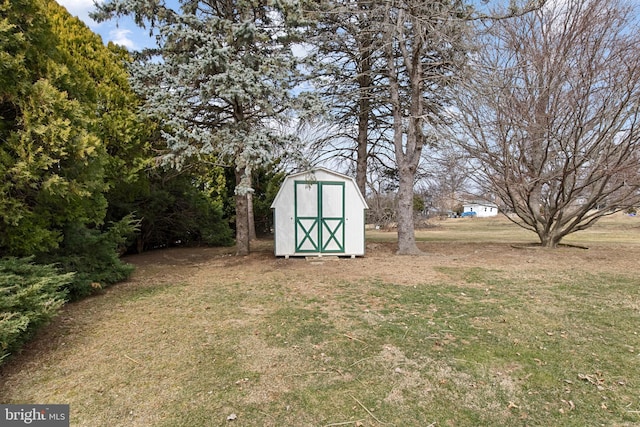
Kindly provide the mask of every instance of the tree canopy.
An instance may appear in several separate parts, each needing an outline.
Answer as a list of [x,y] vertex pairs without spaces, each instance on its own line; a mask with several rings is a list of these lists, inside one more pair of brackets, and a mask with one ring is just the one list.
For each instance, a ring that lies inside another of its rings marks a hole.
[[472,52],[473,25],[475,21],[498,20],[525,13],[540,6],[541,1],[509,1],[508,7],[494,12],[481,12],[473,2],[458,0],[440,0],[431,2],[417,1],[324,1],[314,10],[316,22],[308,42],[314,47],[312,74],[319,82],[318,87],[332,114],[338,131],[334,136],[342,141],[342,150],[333,151],[354,158],[356,174],[361,190],[365,189],[365,178],[373,163],[384,166],[376,169],[379,176],[393,177],[397,183],[396,212],[395,218],[398,226],[398,254],[418,254],[414,234],[414,194],[421,164],[438,162],[433,148],[445,148],[439,139],[439,129],[448,125],[447,118],[454,99],[452,88],[466,79],[471,71],[467,64]]
[[[111,0],[99,5],[95,17],[100,20],[129,16],[156,36],[157,46],[132,55],[113,45],[104,48],[99,38],[52,0],[2,1],[0,53],[6,72],[2,74],[0,171],[3,175],[0,247],[7,254],[25,254],[56,249],[73,223],[92,230],[157,200],[151,192],[170,190],[164,179],[181,175],[203,194],[224,175],[217,167],[232,167],[235,198],[232,204],[210,197],[208,203],[235,207],[236,241],[239,255],[249,253],[254,172],[273,161],[278,145],[287,140],[277,123],[290,119],[299,91],[299,59],[293,53],[294,43],[314,42],[314,67],[309,75],[319,81],[341,134],[353,138],[352,149],[361,190],[371,153],[386,155],[397,190],[398,253],[416,253],[413,225],[415,186],[421,164],[440,161],[424,149],[442,146],[440,128],[467,129],[469,133],[463,144],[480,165],[501,199],[518,214],[520,224],[533,230],[553,247],[566,234],[589,226],[599,216],[590,208],[608,206],[608,212],[635,204],[634,175],[637,93],[632,45],[636,41],[624,14],[598,14],[590,0],[575,0],[541,7],[542,1],[510,1],[504,12],[480,13],[475,4],[461,0],[366,2],[292,2],[220,0],[214,1]],[[572,11],[605,23],[584,29]],[[460,116],[452,116],[455,87],[460,87]],[[165,165],[162,173],[151,172],[153,155]],[[474,23],[487,24],[488,31],[478,33]],[[612,0],[610,9],[620,11],[621,2]],[[564,52],[565,64],[552,52]],[[501,162],[498,153],[516,160]],[[198,205],[196,196],[187,204]]]
[[478,162],[480,179],[515,215],[514,222],[535,232],[544,246],[555,247],[566,235],[589,227],[600,217],[628,208],[640,202],[640,177],[638,171],[640,140],[640,43],[637,13],[626,1],[569,0],[561,3],[553,2],[541,9],[520,17],[495,23],[483,38],[474,64],[478,69],[461,92],[459,122],[465,131],[463,145]]
[[232,166],[236,172],[236,241],[239,255],[249,252],[249,200],[246,194],[251,191],[251,170],[272,160],[273,146],[282,139],[273,129],[274,122],[282,119],[292,105],[292,87],[297,63],[289,45],[293,36],[287,24],[295,9],[296,2],[248,1],[180,1],[176,10],[159,0],[112,0],[98,6],[96,19],[103,20],[125,15],[133,16],[140,25],[147,26],[157,34],[157,47],[140,53],[131,68],[134,89],[145,99],[144,110],[149,116],[162,121],[162,135],[168,146],[164,161],[179,167],[185,162],[202,159]]
[[26,255],[42,252],[56,247],[62,239],[63,229],[66,223],[100,224],[106,210],[104,171],[106,149],[96,132],[96,110],[91,98],[95,84],[79,68],[77,62],[67,56],[59,44],[61,26],[65,26],[67,36],[84,32],[85,41],[90,41],[99,48],[95,54],[106,51],[98,37],[94,35],[76,19],[71,17],[54,2],[30,1],[5,3],[5,21],[9,34],[9,42],[3,48],[4,53],[20,60],[17,64],[9,63],[8,80],[1,85],[0,168],[0,254]]

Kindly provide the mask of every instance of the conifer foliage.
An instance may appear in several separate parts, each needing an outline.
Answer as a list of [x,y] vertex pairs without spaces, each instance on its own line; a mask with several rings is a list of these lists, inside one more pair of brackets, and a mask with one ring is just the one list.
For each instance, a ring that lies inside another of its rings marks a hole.
[[[107,207],[106,192],[134,170],[141,156],[122,156],[124,146],[134,146],[136,114],[133,93],[128,86],[126,71],[116,50],[105,47],[101,39],[53,0],[21,0],[0,3],[1,17],[0,57],[7,59],[7,73],[2,73],[0,98],[0,256],[38,256],[56,250],[65,239],[65,230],[74,225],[96,230],[102,227]],[[113,137],[115,122],[121,127],[117,137]],[[117,175],[109,166],[119,161]],[[117,110],[118,118],[111,117]]]
[[64,303],[66,293],[63,287],[71,282],[73,274],[68,273],[61,276],[53,265],[39,265],[32,263],[30,259],[6,258],[0,260],[0,362],[32,335],[37,328],[50,320]]
[[128,276],[132,269],[119,260],[119,246],[138,224],[132,217],[120,218],[106,225],[107,191],[133,176],[142,166],[145,154],[139,144],[144,142],[139,133],[134,92],[129,88],[121,50],[105,47],[100,38],[53,0],[0,0],[0,360],[16,348],[39,326],[51,318],[66,299],[80,297]]
[[236,241],[239,255],[249,252],[248,202],[247,193],[251,191],[251,170],[269,161],[279,138],[269,127],[292,106],[291,91],[292,77],[296,72],[296,62],[289,45],[292,39],[287,23],[295,14],[294,3],[262,0],[225,0],[211,1],[181,0],[175,10],[161,0],[112,0],[99,5],[94,19],[105,20],[121,16],[132,16],[139,25],[146,26],[156,35],[157,48],[142,51],[131,68],[134,88],[146,101],[144,107],[147,114],[162,121],[164,138],[170,151],[165,157],[166,162],[178,166],[201,156],[214,156],[220,162],[233,166],[236,172]]

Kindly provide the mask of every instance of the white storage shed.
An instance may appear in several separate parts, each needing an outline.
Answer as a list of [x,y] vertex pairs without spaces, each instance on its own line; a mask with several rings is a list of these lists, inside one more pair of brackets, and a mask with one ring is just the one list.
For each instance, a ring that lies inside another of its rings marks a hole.
[[324,168],[315,168],[311,170],[290,175],[285,178],[271,206],[274,210],[275,256],[312,256],[333,255],[354,257],[365,255],[365,211],[368,207],[353,178]]

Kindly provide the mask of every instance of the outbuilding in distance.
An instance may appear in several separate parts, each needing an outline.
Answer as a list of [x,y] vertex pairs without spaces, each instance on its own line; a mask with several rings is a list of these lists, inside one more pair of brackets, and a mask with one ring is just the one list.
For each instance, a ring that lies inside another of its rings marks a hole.
[[471,214],[480,218],[483,217],[490,217],[497,216],[499,211],[498,207],[495,203],[484,201],[475,201],[473,202],[468,202],[463,204],[463,211],[462,216],[467,216]]
[[319,167],[310,170],[289,175],[285,178],[271,206],[274,211],[275,255],[287,258],[291,256],[321,256],[325,255],[344,256],[363,256],[365,252],[365,211],[368,207],[353,178],[324,168]]

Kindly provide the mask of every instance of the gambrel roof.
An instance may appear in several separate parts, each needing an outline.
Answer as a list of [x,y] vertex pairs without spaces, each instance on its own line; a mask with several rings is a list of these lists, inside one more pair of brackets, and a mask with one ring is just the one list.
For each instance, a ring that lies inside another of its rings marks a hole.
[[[290,180],[325,181],[329,180],[325,177],[321,179],[317,179],[318,171],[320,175],[326,175],[334,177],[337,181],[347,181],[357,188],[357,184],[354,178],[322,167],[315,167],[308,170],[295,173],[288,175],[284,180]],[[274,199],[271,206],[272,209],[278,205],[286,186],[282,185],[279,190]],[[357,194],[360,202],[365,210],[369,208],[362,194],[358,190]]]

